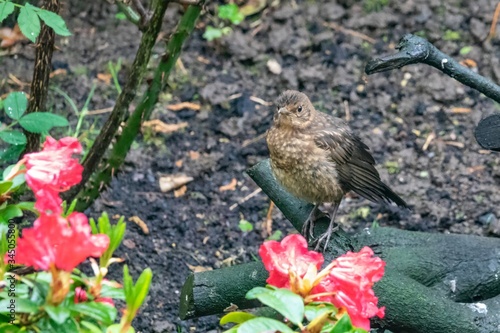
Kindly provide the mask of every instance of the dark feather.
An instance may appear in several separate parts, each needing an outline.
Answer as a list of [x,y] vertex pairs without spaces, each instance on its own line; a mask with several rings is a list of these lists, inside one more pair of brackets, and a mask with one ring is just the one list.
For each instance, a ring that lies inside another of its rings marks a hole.
[[341,119],[328,117],[328,116],[321,114],[322,122],[322,126],[316,130],[315,141],[316,145],[321,148],[329,151],[331,159],[336,165],[340,184],[345,191],[353,191],[373,202],[379,202],[394,203],[402,207],[407,207],[406,202],[397,195],[386,185],[381,180],[378,171],[374,168],[375,161],[368,151],[369,148],[356,136],[352,134],[347,126]]

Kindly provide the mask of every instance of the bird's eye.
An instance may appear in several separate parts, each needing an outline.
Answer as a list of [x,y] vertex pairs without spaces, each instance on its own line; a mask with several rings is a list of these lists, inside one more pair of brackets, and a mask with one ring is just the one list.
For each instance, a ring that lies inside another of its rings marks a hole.
[[300,105],[299,107],[298,105],[297,111],[300,113],[302,111],[303,107]]

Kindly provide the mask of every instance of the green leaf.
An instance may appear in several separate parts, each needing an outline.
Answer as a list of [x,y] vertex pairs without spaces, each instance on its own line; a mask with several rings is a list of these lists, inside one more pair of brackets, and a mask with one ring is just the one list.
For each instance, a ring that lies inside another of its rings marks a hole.
[[0,4],[0,24],[6,18],[14,11],[15,7],[13,3],[9,1],[8,2],[4,2]]
[[86,302],[82,303],[72,304],[69,307],[70,310],[89,317],[108,325],[113,323],[117,315],[117,310],[112,306],[108,304],[96,302]]
[[68,126],[68,122],[66,118],[52,113],[46,112],[36,112],[27,114],[21,118],[19,120],[20,125],[26,130],[33,133],[45,133],[54,127],[59,127]]
[[273,232],[273,234],[268,237],[267,240],[272,240],[279,241],[282,237],[282,232],[281,230],[277,230]]
[[82,321],[80,322],[81,326],[82,326],[87,329],[86,333],[102,333],[101,327],[100,329],[97,325],[96,325],[90,322],[86,321]]
[[142,305],[149,291],[150,286],[152,278],[152,271],[150,268],[146,268],[141,274],[138,279],[134,288],[135,292],[135,296],[133,309],[138,310]]
[[[121,324],[113,324],[106,329],[106,333],[123,333]],[[127,331],[124,333],[135,333],[135,329],[133,327],[129,327]]]
[[338,320],[333,328],[330,332],[331,333],[343,333],[350,332],[354,328],[351,322],[350,318],[348,314],[345,314]]
[[328,303],[309,303],[309,304],[305,306],[305,316],[308,321],[311,321],[325,313],[336,313],[337,311],[335,307],[332,304]]
[[4,162],[8,162],[13,161],[18,159],[20,154],[21,154],[25,147],[25,145],[11,145],[6,149],[0,150],[0,160]]
[[221,38],[223,35],[223,33],[221,29],[213,27],[214,26],[206,26],[206,29],[202,37],[208,41],[212,41],[212,40]]
[[39,214],[37,210],[34,207],[35,202],[21,202],[17,204],[16,203],[16,207],[20,208],[21,210],[25,210],[33,212]]
[[460,55],[464,56],[471,52],[472,50],[472,46],[465,46],[461,48],[459,52],[460,54]]
[[239,312],[231,312],[227,314],[220,319],[220,325],[224,325],[229,323],[233,323],[240,324],[251,319],[256,318],[256,316],[250,313],[237,311]]
[[9,117],[12,119],[17,120],[23,115],[27,108],[28,102],[27,98],[24,92],[13,92],[8,95],[4,101],[4,108],[7,115]]
[[5,182],[0,182],[0,194],[4,194],[4,193],[8,192],[8,190],[12,187],[13,183],[12,181],[3,181]]
[[41,27],[40,26],[40,21],[38,16],[36,12],[37,7],[33,6],[26,2],[26,5],[20,9],[20,12],[18,18],[18,24],[21,31],[29,40],[35,43],[38,36],[40,32]]
[[69,318],[70,314],[70,310],[66,307],[62,306],[57,306],[48,305],[44,306],[44,308],[45,312],[49,315],[50,318],[58,324],[63,324]]
[[0,300],[0,313],[9,313],[11,308],[15,308],[16,314],[24,313],[28,313],[33,314],[39,312],[39,307],[36,303],[32,301],[27,299],[13,298],[8,298]]
[[294,324],[297,325],[302,322],[304,315],[304,307],[303,298],[287,289],[272,289],[260,287],[255,287],[246,294],[246,299],[257,299],[264,304],[276,310]]
[[11,324],[7,323],[0,323],[0,332],[5,333],[16,333],[21,332],[21,329]]
[[0,131],[0,139],[7,143],[17,145],[21,145],[26,144],[27,140],[26,136],[22,132],[16,131]]
[[240,325],[237,331],[239,333],[250,333],[273,332],[278,331],[281,333],[293,333],[294,331],[286,325],[281,322],[274,319],[262,317],[258,317],[247,321]]
[[232,22],[230,23],[237,25],[243,21],[245,17],[244,16],[239,10],[239,7],[235,4],[229,4],[225,5],[219,6],[218,11],[218,17],[222,19],[226,19],[230,21]]
[[61,36],[70,36],[71,34],[66,25],[66,24],[62,18],[62,17],[55,13],[47,10],[42,9],[37,11],[37,13],[41,20],[48,26],[53,29],[55,33]]
[[122,288],[117,288],[104,284],[102,284],[100,296],[102,297],[116,299],[124,300],[125,296],[124,292]]
[[21,209],[20,209],[15,205],[8,205],[8,206],[1,210],[0,211],[0,222],[2,221],[7,222],[14,218],[23,216],[23,213]]
[[239,227],[242,232],[249,232],[253,230],[253,226],[249,221],[242,219],[239,222]]

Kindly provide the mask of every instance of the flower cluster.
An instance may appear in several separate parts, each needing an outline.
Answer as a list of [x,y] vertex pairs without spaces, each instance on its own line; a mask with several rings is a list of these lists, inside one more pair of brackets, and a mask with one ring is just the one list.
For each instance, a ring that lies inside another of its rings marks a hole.
[[40,213],[39,218],[34,222],[34,226],[23,230],[23,236],[18,239],[16,255],[16,262],[42,270],[55,269],[70,272],[79,264],[88,257],[98,257],[102,255],[109,245],[109,237],[105,235],[92,235],[90,226],[86,216],[81,213],[73,213],[66,217],[63,216],[62,201],[59,194],[81,181],[83,168],[73,155],[81,152],[82,148],[77,139],[69,137],[58,140],[47,137],[42,151],[25,155],[19,164],[25,163],[26,169],[25,180],[35,195],[35,207]]
[[330,302],[338,308],[346,310],[349,315],[354,326],[369,330],[370,326],[369,318],[376,316],[383,319],[385,307],[377,308],[378,300],[372,288],[373,284],[381,279],[384,273],[385,262],[377,257],[373,257],[374,253],[369,247],[365,247],[356,253],[349,252],[334,260],[326,267],[322,271],[318,272],[324,261],[323,255],[314,251],[308,251],[307,242],[301,235],[294,234],[286,237],[281,242],[273,241],[267,241],[260,248],[259,253],[266,269],[270,274],[267,282],[271,285],[281,288],[287,288],[302,296],[306,303],[316,301]]

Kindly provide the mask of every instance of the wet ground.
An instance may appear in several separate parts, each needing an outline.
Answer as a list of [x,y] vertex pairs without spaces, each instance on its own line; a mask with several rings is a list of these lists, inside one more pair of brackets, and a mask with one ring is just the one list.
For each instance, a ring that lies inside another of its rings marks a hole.
[[[367,0],[363,1],[340,0],[282,3],[248,19],[222,40],[208,42],[202,38],[205,25],[214,19],[211,4],[207,7],[212,14],[203,16],[181,55],[182,66],[177,66],[169,89],[163,93],[153,117],[169,124],[188,123],[186,128],[170,134],[144,132],[128,156],[124,169],[89,212],[93,217],[105,210],[111,215],[137,216],[147,224],[150,233],[146,235],[135,223],[129,222],[125,243],[120,251],[135,275],[146,267],[151,267],[155,275],[150,297],[134,325],[141,332],[205,332],[218,329],[216,316],[181,323],[177,316],[179,292],[185,279],[192,270],[222,267],[252,260],[260,243],[266,238],[262,226],[270,204],[263,193],[244,199],[258,188],[243,171],[269,155],[262,135],[269,126],[274,108],[270,103],[285,89],[298,89],[308,94],[317,109],[347,119],[352,127],[372,150],[382,178],[413,208],[411,212],[373,204],[352,194],[342,203],[338,217],[350,232],[356,232],[376,221],[381,225],[412,230],[499,236],[500,157],[481,150],[473,137],[473,130],[481,118],[499,110],[499,106],[484,96],[425,65],[413,65],[396,71],[366,76],[363,68],[370,58],[391,52],[401,37],[409,31],[427,38],[443,51],[459,60],[473,59],[480,74],[500,82],[500,36],[485,42],[497,0],[466,1],[416,0],[398,1]],[[119,78],[123,85],[141,35],[133,25],[115,18],[117,8],[105,2],[93,5],[74,0],[63,12],[73,36],[59,41],[54,60],[55,67],[67,69],[68,74],[55,76],[50,83],[67,93],[78,107],[82,108],[94,81],[98,85],[89,105],[89,110],[101,110],[112,106],[117,95],[113,85],[96,79],[97,75],[107,73],[107,63],[123,58]],[[9,55],[2,56],[3,92],[28,88],[5,78],[12,73],[23,83],[30,80],[34,50],[28,45],[16,45]],[[184,193],[161,193],[159,185],[160,176],[183,173],[194,178]],[[69,115],[71,122],[77,123],[68,102],[51,89],[49,103],[54,111]],[[107,114],[87,116],[83,142],[96,135],[96,127]],[[273,214],[273,232],[279,230],[284,235],[292,231],[291,226],[276,210]],[[200,103],[200,110],[169,111],[166,106],[181,102]],[[166,20],[165,33],[174,25],[182,9],[173,4]],[[241,219],[253,224],[253,231],[243,232],[239,225]],[[233,180],[237,182],[233,190],[219,189]],[[154,63],[162,51],[161,42],[155,49]]]

